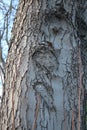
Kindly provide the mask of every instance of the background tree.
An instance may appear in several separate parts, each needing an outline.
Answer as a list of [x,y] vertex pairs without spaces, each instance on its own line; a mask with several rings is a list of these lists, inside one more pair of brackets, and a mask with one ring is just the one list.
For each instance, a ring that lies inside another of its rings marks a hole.
[[[13,0],[8,1],[10,0],[0,0],[0,90],[2,85],[3,87],[4,82],[5,68],[5,64],[8,50],[9,42],[11,35],[11,30],[13,25],[13,21],[17,7],[18,1],[16,0],[15,1]],[[0,94],[1,96],[1,92]]]
[[[84,1],[66,0],[54,0],[20,0],[16,16],[12,33],[7,61],[6,63],[5,78],[5,83],[4,87],[1,108],[1,130],[47,130],[83,130],[83,121],[86,122],[83,118],[83,113],[84,91],[86,94],[86,84],[87,80],[86,65],[86,40],[87,20],[86,16],[87,10],[86,11],[87,2],[83,0]],[[83,60],[80,60],[82,56]]]

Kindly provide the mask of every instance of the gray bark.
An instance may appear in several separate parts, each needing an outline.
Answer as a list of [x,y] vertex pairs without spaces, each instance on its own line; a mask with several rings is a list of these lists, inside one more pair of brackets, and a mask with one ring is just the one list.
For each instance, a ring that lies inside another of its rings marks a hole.
[[[86,14],[86,3],[80,1],[70,0],[39,0],[20,0],[19,6],[14,23],[8,56],[6,64],[5,85],[3,90],[3,94],[1,108],[1,130],[82,130],[83,102],[84,93],[83,92],[84,90],[83,86],[79,84],[80,79],[80,75],[82,67],[79,62],[79,55],[81,56],[79,52],[79,41],[81,45],[82,45],[80,49],[82,50],[81,53],[84,58],[86,57],[86,50],[83,55],[83,51],[85,48],[83,44],[81,44],[83,40],[86,41],[86,34],[82,39],[81,35],[82,28],[84,33],[84,28],[80,26],[80,18],[84,15],[83,21],[87,24]],[[87,86],[86,84],[87,80],[86,76],[86,63],[84,59],[82,62],[85,63],[83,66],[83,70],[85,71],[84,78],[84,86]],[[81,14],[77,15],[81,9],[80,4],[85,10]]]

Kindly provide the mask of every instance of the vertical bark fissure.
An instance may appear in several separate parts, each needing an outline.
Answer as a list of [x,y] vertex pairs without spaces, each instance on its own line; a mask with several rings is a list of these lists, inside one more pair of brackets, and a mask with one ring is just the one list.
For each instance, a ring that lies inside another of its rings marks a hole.
[[82,129],[81,128],[81,91],[83,90],[83,86],[82,81],[83,83],[82,79],[83,81],[83,71],[82,67],[83,69],[82,65],[81,54],[81,44],[79,40],[78,47],[78,58],[79,72],[79,77],[78,81],[79,79],[78,88],[78,130]]
[[72,128],[71,126],[72,130],[74,130],[75,126],[75,122],[73,121],[75,121],[74,112],[74,106],[72,109]]
[[32,130],[35,130],[36,128],[37,121],[38,117],[38,115],[40,108],[40,98],[41,98],[39,94],[35,97],[37,98],[37,102],[36,107],[34,120],[32,128]]
[[12,130],[15,130],[14,117],[14,88],[15,86],[14,85],[15,77],[13,77],[12,90]]
[[14,108],[14,104],[15,98],[14,100],[15,87],[16,79],[17,75],[16,77],[17,73],[17,71],[15,63],[14,62],[13,69],[13,75],[12,88],[12,130],[15,130],[15,115],[14,110],[15,112]]

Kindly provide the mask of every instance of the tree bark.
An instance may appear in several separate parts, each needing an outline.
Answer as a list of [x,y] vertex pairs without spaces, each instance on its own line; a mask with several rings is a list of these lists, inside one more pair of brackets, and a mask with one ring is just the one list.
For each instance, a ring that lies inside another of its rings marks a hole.
[[[86,70],[86,64],[82,65],[86,60],[81,60],[81,57],[87,57],[85,52],[85,56],[83,56],[83,52],[84,48],[82,42],[85,39],[81,37],[79,24],[81,15],[77,15],[80,10],[85,8],[86,2],[81,3],[81,1],[69,0],[36,0],[20,0],[18,9],[14,23],[8,56],[6,64],[5,79],[5,84],[3,90],[3,94],[1,108],[1,130],[82,130],[83,103],[84,95],[84,89],[82,84],[83,76],[83,71]],[[86,83],[86,72],[84,75],[84,85],[87,86]],[[85,23],[86,23],[85,14],[84,19]],[[85,13],[86,11],[80,13]]]

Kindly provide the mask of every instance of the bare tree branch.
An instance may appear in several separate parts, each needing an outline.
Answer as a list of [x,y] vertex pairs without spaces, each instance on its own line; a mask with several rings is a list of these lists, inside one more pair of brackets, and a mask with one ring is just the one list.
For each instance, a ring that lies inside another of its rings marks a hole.
[[10,25],[12,24],[12,20],[14,17],[14,12],[16,12],[16,8],[14,4],[14,1],[12,0],[10,0],[10,2],[8,5],[5,1],[4,3],[4,0],[0,0],[0,10],[2,14],[2,18],[0,20],[0,24],[1,22],[0,27],[0,71],[1,73],[0,74],[2,82],[3,85],[4,83],[4,78],[3,80],[4,76],[5,72],[4,74],[5,64],[5,59],[3,57],[3,49],[2,51],[3,45],[3,40],[9,47],[9,40],[10,38],[9,33],[9,29],[11,32]]

